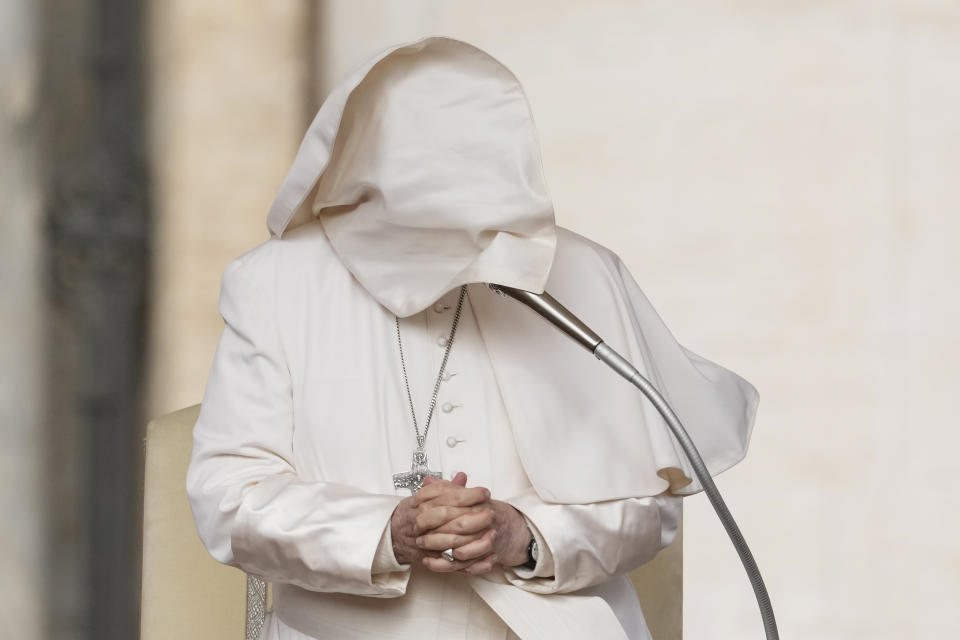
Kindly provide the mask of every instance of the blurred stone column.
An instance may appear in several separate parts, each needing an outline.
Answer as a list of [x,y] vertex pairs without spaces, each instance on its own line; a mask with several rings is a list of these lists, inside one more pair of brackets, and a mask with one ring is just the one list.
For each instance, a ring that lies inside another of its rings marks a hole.
[[48,0],[38,5],[43,31],[43,108],[41,114],[45,161],[49,318],[47,336],[49,373],[44,386],[49,440],[47,470],[50,481],[48,581],[45,590],[50,603],[46,636],[57,639],[90,638],[105,639],[137,637],[139,497],[143,413],[141,399],[149,224],[149,198],[143,138],[144,120],[141,2],[128,0]]
[[37,508],[44,496],[42,419],[40,398],[43,363],[42,336],[39,326],[42,318],[42,298],[40,294],[41,217],[37,114],[38,104],[38,50],[36,34],[37,17],[31,0],[12,0],[0,4],[0,183],[0,335],[0,513],[5,515],[0,535],[0,621],[21,640],[40,639],[43,614],[42,566],[44,531],[42,510]]
[[149,19],[151,104],[149,125],[155,220],[153,282],[149,367],[148,413],[154,416],[200,402],[223,323],[217,308],[220,279],[227,262],[267,239],[266,212],[295,155],[312,114],[309,86],[313,65],[309,42],[313,39],[312,0],[283,0],[267,3],[239,3],[217,0],[199,3],[186,0],[151,2]]

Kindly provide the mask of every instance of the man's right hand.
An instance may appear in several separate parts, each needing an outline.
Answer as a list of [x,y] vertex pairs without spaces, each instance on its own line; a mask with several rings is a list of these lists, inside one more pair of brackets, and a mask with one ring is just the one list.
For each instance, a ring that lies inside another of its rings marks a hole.
[[[401,501],[394,511],[391,521],[391,531],[394,553],[399,563],[420,563],[435,571],[449,572],[458,571],[474,574],[489,571],[498,559],[491,553],[496,532],[488,527],[492,521],[492,512],[489,507],[490,490],[482,487],[465,488],[467,477],[464,473],[458,473],[451,482],[429,478],[416,494]],[[425,550],[422,546],[422,535],[459,518],[465,529],[481,532],[467,535],[449,534],[449,547],[456,549],[457,561],[427,564],[424,558],[440,558],[440,552]]]

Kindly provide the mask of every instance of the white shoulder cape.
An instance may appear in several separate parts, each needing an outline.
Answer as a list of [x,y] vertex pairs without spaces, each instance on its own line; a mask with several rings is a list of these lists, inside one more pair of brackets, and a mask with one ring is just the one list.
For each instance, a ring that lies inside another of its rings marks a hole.
[[[525,94],[513,74],[488,54],[457,40],[435,37],[386,48],[358,67],[334,89],[318,113],[268,214],[268,228],[279,243],[286,231],[318,218],[338,260],[380,308],[402,317],[418,312],[460,284],[492,282],[536,292],[548,291],[630,361],[661,391],[692,437],[713,475],[727,469],[745,456],[759,399],[756,389],[738,375],[684,348],[676,341],[619,258],[603,246],[556,225],[542,170],[536,133]],[[659,413],[642,394],[525,307],[481,287],[471,287],[480,294],[471,298],[512,425],[520,457],[534,487],[545,501],[572,503],[655,495],[667,490],[683,495],[701,490],[686,459]]]
[[[564,503],[580,503],[619,498],[657,495],[666,490],[685,496],[703,489],[661,415],[642,393],[525,306],[486,290],[472,300],[514,431],[518,451],[530,480],[543,500]],[[746,454],[759,400],[758,390],[740,376],[679,345],[621,260],[610,250],[574,232],[559,227],[557,253],[545,288],[647,377],[671,405],[698,448],[712,476],[738,463]]]

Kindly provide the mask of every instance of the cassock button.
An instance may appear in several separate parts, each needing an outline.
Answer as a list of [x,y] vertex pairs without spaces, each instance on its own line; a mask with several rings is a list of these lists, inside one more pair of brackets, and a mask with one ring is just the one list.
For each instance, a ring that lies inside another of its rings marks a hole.
[[441,407],[442,411],[445,413],[450,413],[453,409],[454,407],[455,406],[448,402],[445,402]]
[[446,347],[448,340],[446,336],[440,336],[437,340],[437,344],[441,347]]
[[449,448],[453,448],[457,446],[458,441],[454,436],[450,436],[446,439],[446,443]]

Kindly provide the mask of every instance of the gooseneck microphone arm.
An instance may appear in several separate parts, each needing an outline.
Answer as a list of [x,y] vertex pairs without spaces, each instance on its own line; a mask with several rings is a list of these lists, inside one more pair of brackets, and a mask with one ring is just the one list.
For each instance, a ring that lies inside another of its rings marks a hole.
[[673,410],[652,384],[638,372],[633,365],[610,347],[594,332],[578,318],[546,292],[538,294],[515,288],[489,283],[489,288],[500,295],[513,298],[531,308],[642,391],[655,406],[666,422],[687,456],[697,477],[733,544],[748,575],[760,609],[767,640],[778,640],[779,636],[771,603],[758,567],[739,528],[721,496],[707,468],[693,442]]

